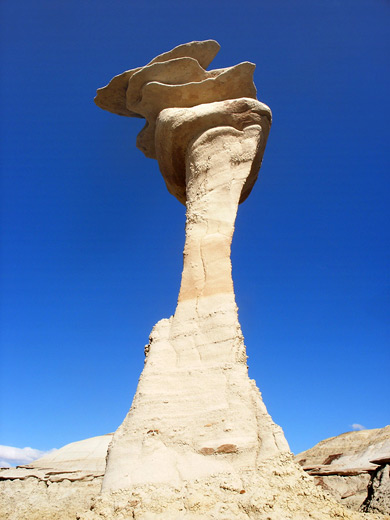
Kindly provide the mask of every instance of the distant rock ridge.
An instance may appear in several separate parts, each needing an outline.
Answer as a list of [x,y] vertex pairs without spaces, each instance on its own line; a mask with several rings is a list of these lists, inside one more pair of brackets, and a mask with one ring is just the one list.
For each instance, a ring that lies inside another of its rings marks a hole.
[[315,478],[316,483],[342,503],[356,510],[379,512],[390,515],[390,482],[389,478],[390,458],[390,425],[380,429],[374,429],[348,432],[320,442],[312,448],[297,455],[296,460],[306,472]]
[[76,520],[78,510],[89,510],[101,489],[106,463],[107,448],[113,434],[107,434],[69,444],[29,464],[15,468],[0,470],[0,520]]
[[45,482],[59,482],[65,480],[73,481],[82,480],[91,480],[97,477],[103,477],[106,465],[106,458],[108,446],[112,439],[113,433],[71,443],[40,458],[27,465],[22,465],[0,471],[0,480],[24,480],[28,478],[33,477]]
[[138,137],[137,146],[149,157],[156,158],[168,188],[186,207],[186,234],[183,271],[177,307],[173,316],[156,324],[150,336],[145,366],[129,413],[115,434],[109,448],[102,490],[103,494],[131,490],[136,486],[191,486],[195,481],[227,475],[238,479],[241,472],[253,471],[262,461],[290,453],[283,433],[268,414],[255,383],[249,379],[245,346],[238,318],[231,272],[230,250],[238,206],[249,194],[257,177],[271,124],[271,113],[268,107],[256,100],[256,90],[253,83],[254,64],[244,63],[225,69],[205,71],[198,59],[198,52],[208,64],[220,46],[211,40],[183,45],[157,58],[144,67],[125,72],[99,91],[95,101],[101,107],[122,114],[116,94],[112,105],[110,93],[125,76],[127,83],[121,104],[130,112],[145,117],[147,124]]

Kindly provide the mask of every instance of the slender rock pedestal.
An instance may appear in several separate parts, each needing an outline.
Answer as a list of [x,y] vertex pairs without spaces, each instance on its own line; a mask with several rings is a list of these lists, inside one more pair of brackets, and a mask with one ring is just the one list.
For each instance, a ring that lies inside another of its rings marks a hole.
[[[166,109],[157,120],[158,143],[164,143],[164,148],[157,146],[157,156],[162,159],[176,156],[182,128],[191,123],[194,131],[185,150],[187,214],[184,266],[178,304],[175,314],[170,320],[162,320],[155,326],[148,345],[146,362],[132,407],[126,419],[115,435],[109,452],[103,490],[130,489],[134,484],[161,483],[179,486],[188,481],[222,473],[236,473],[243,469],[255,468],[258,462],[289,450],[282,432],[267,413],[255,384],[248,378],[245,347],[238,319],[231,274],[230,249],[239,199],[255,162],[259,163],[270,126],[270,112],[254,99],[237,102],[218,102],[186,109]],[[239,108],[257,109],[258,124],[251,124],[240,130],[230,126],[217,126],[197,132],[207,114],[234,109],[233,105]],[[173,126],[176,134],[169,139]]]
[[215,41],[186,44],[156,58],[148,66],[123,73],[98,92],[96,103],[103,108],[123,115],[146,117],[147,123],[136,142],[146,155],[157,159],[169,191],[186,205],[187,213],[183,274],[177,307],[173,317],[159,321],[151,333],[143,372],[129,413],[115,434],[109,448],[102,492],[91,511],[79,515],[80,519],[220,519],[268,519],[331,518],[348,518],[339,506],[329,503],[298,466],[294,464],[282,431],[269,416],[254,381],[248,378],[245,347],[238,319],[231,274],[230,250],[238,206],[249,194],[257,177],[271,123],[271,110],[257,100],[252,78],[254,64],[244,63],[228,69],[204,70],[219,49]]

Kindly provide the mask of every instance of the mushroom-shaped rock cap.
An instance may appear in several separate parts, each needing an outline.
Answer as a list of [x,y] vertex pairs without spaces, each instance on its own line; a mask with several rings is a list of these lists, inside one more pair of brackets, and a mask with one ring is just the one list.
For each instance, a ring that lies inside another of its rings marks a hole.
[[[116,114],[131,117],[144,117],[141,115],[133,112],[126,107],[126,93],[130,79],[136,72],[141,71],[143,67],[128,70],[114,77],[107,86],[99,89],[95,98],[95,102],[100,108]],[[219,51],[220,46],[215,40],[208,40],[204,41],[196,41],[180,45],[171,50],[156,57],[147,64],[147,66],[157,63],[165,62],[173,59],[187,57],[193,58],[198,62],[200,66],[206,69]]]
[[201,104],[246,97],[256,99],[256,89],[253,82],[254,63],[245,62],[232,67],[207,71],[205,70],[216,55],[220,47],[213,39],[201,42],[193,42],[181,45],[168,52],[156,57],[146,66],[130,70],[114,77],[108,85],[98,90],[95,102],[98,106],[111,112],[130,117],[143,117],[147,121],[145,126],[138,136],[137,145],[147,157],[156,158],[155,139],[155,132],[156,120],[160,112],[167,108],[187,108],[196,106]]
[[184,204],[186,204],[186,156],[188,148],[196,138],[211,128],[232,128],[241,131],[248,127],[256,127],[258,132],[261,136],[251,169],[241,193],[240,204],[248,197],[257,179],[272,120],[271,112],[268,106],[252,98],[241,98],[236,99],[198,105],[190,108],[170,108],[161,112],[157,120],[156,131],[156,149],[160,170],[164,178],[168,191]]

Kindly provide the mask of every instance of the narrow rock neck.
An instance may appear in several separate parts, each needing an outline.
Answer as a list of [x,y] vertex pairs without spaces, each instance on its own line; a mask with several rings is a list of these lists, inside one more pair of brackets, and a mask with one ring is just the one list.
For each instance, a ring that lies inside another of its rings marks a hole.
[[245,182],[251,171],[252,164],[258,149],[262,131],[260,126],[254,125],[240,131],[230,127],[218,127],[206,131],[189,146],[186,158],[186,186],[187,206],[186,237],[184,251],[184,265],[178,302],[221,294],[230,294],[234,297],[231,260],[231,245],[240,196]]

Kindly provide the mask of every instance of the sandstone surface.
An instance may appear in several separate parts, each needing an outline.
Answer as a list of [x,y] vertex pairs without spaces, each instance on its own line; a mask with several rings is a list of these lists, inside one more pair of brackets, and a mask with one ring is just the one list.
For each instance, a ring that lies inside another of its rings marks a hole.
[[[130,117],[142,117],[146,119],[146,125],[137,137],[137,146],[148,157],[156,159],[156,146],[160,143],[155,137],[156,123],[161,111],[167,108],[190,107],[213,102],[243,98],[256,98],[256,89],[253,81],[254,63],[244,62],[232,67],[207,71],[205,70],[220,49],[219,44],[212,40],[201,42],[195,42],[178,46],[174,49],[155,58],[145,66],[127,71],[113,78],[106,87],[98,89],[95,102],[99,107],[114,113]],[[185,204],[185,194],[180,193],[179,200]],[[221,118],[218,119],[217,126],[221,126]],[[185,179],[181,185],[185,192]],[[223,124],[230,124],[231,117]],[[176,197],[176,193],[170,190]],[[192,138],[197,134],[193,133]]]

